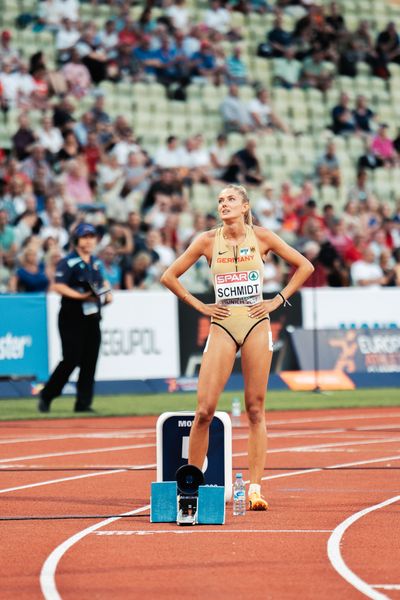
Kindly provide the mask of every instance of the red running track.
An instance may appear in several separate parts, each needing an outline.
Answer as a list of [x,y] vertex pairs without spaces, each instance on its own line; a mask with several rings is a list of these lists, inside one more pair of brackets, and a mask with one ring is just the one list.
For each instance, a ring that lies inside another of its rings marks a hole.
[[[264,488],[272,509],[266,513],[248,513],[243,517],[234,517],[228,503],[226,525],[180,528],[173,524],[149,524],[149,483],[155,479],[155,417],[12,422],[2,425],[0,439],[1,600],[142,599],[188,597],[192,599],[237,598],[290,600],[317,599],[400,598],[400,408],[269,413],[269,453]],[[246,446],[247,430],[243,420],[243,428],[233,430],[233,468],[247,471]]]

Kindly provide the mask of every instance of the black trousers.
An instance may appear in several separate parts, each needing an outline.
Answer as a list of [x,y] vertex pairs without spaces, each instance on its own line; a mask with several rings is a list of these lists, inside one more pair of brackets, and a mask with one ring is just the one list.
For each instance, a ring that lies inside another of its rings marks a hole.
[[80,370],[77,385],[77,394],[75,406],[75,410],[83,410],[90,408],[93,397],[95,372],[101,341],[100,320],[97,314],[79,318],[72,317],[60,310],[58,322],[62,348],[63,358],[54,371],[41,393],[43,400],[49,404],[55,398],[60,395],[72,372],[78,366]]

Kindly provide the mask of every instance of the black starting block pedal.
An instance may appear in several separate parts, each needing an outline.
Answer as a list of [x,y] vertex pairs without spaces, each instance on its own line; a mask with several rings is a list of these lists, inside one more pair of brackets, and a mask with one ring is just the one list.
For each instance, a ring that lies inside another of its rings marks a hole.
[[198,522],[198,494],[199,486],[204,484],[204,474],[198,467],[188,464],[180,467],[176,472],[176,477],[178,493],[177,501],[178,499],[177,525],[193,525]]

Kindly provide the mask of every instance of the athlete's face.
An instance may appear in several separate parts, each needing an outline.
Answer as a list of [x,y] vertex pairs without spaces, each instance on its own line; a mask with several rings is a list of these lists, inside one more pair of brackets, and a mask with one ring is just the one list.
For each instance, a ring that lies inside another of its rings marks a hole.
[[230,188],[225,188],[220,194],[218,200],[218,211],[222,221],[231,220],[237,218],[243,218],[249,207],[247,202],[243,202],[241,195],[235,190]]

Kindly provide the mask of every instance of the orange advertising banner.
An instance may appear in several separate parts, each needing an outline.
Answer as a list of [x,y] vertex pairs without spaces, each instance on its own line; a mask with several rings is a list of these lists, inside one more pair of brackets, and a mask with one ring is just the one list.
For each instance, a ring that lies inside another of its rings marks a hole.
[[279,374],[282,379],[288,386],[291,390],[302,391],[310,391],[318,388],[322,390],[350,390],[355,389],[355,384],[342,370],[322,370],[320,371],[284,371]]

